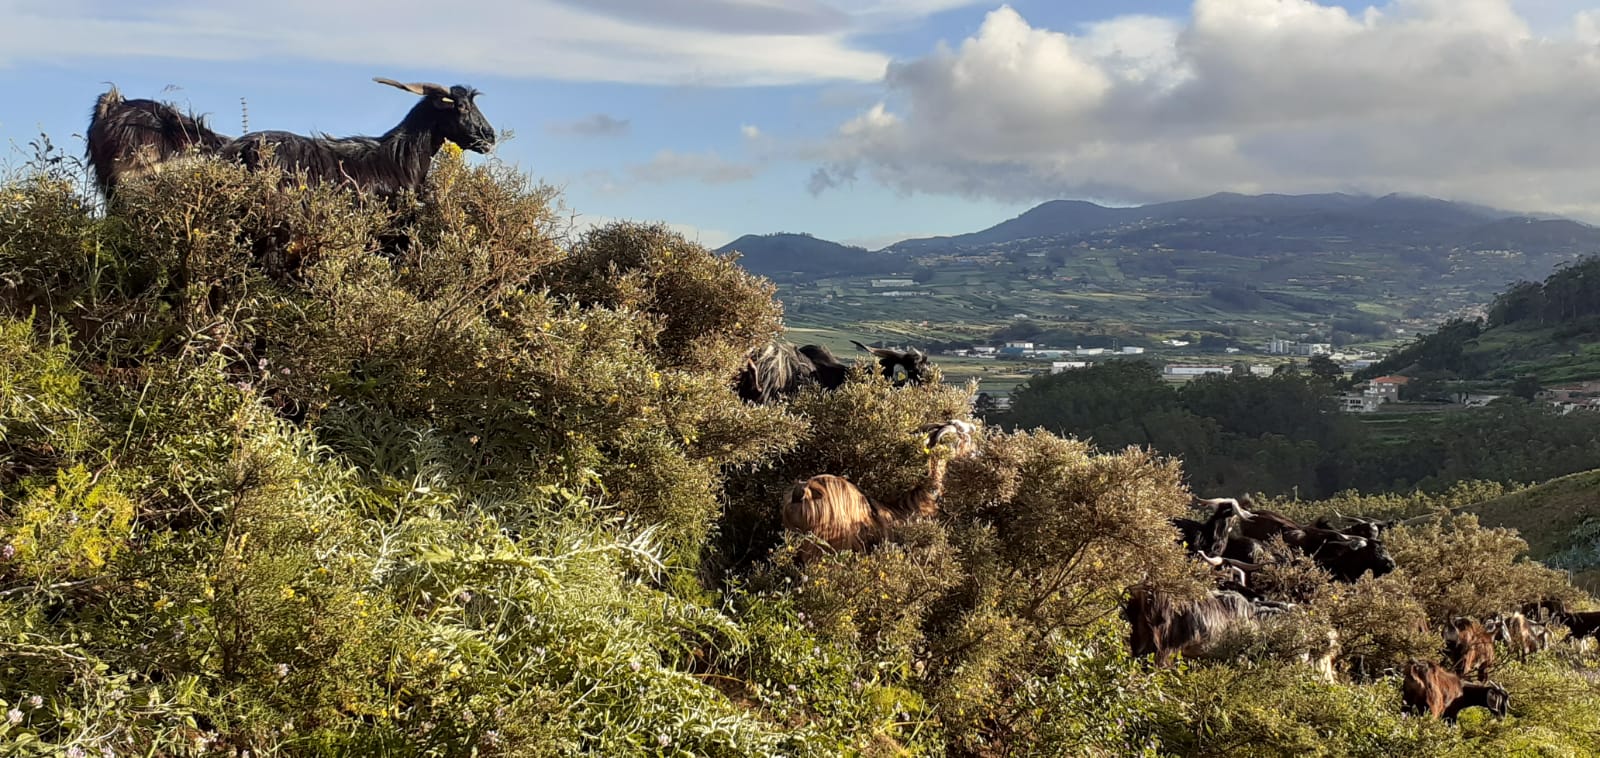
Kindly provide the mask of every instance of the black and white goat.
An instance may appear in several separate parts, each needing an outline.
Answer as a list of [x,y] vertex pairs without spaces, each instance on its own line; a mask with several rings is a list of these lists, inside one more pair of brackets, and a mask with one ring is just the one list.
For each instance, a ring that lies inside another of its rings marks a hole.
[[281,131],[263,131],[246,134],[226,144],[219,152],[225,158],[236,160],[255,170],[271,163],[288,171],[303,171],[311,183],[341,183],[384,198],[422,189],[434,156],[447,140],[473,152],[486,153],[496,144],[496,132],[474,103],[479,91],[462,85],[447,87],[431,83],[404,83],[379,77],[373,80],[423,97],[398,124],[380,137],[353,136],[349,137],[307,136]]

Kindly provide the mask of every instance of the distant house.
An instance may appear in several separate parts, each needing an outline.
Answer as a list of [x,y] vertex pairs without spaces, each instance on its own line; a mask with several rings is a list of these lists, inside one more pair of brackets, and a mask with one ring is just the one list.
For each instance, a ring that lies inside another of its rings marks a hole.
[[1058,374],[1070,370],[1087,368],[1090,364],[1086,361],[1054,361],[1051,365],[1051,374]]
[[1347,392],[1340,395],[1340,407],[1343,412],[1350,413],[1373,413],[1378,411],[1383,402],[1381,398],[1365,392],[1358,393],[1354,392]]
[[1033,342],[1019,341],[1009,341],[998,351],[1003,355],[1018,357],[1022,356],[1035,350],[1035,346]]
[[1120,348],[1120,353],[1126,355],[1136,355],[1145,353],[1146,349],[1144,347],[1132,346],[1124,346]]
[[1365,394],[1379,398],[1379,402],[1398,402],[1400,389],[1410,381],[1409,377],[1391,375],[1376,378],[1370,381],[1363,394]]
[[893,290],[877,293],[881,296],[888,297],[916,297],[919,293],[901,290]]
[[1253,364],[1249,366],[1249,373],[1254,376],[1267,377],[1271,376],[1274,371],[1274,367],[1266,364]]
[[1077,346],[1073,352],[1075,355],[1082,356],[1098,356],[1103,355],[1109,351],[1105,348],[1085,348],[1081,346]]
[[913,279],[905,278],[906,279],[893,278],[891,279],[871,279],[871,286],[874,288],[901,287],[915,287],[916,283]]
[[994,357],[1000,349],[992,346],[975,346],[970,350],[974,356],[985,357]]

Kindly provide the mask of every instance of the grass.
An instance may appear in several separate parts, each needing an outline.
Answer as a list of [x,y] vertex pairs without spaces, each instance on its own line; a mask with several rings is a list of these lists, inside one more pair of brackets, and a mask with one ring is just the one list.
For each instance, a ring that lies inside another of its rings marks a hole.
[[[1554,479],[1501,497],[1464,507],[1463,511],[1477,514],[1484,524],[1516,529],[1529,546],[1531,555],[1537,559],[1548,559],[1579,546],[1578,532],[1591,520],[1600,518],[1600,470],[1592,470]],[[1600,589],[1600,566],[1580,566],[1574,568],[1574,583],[1592,592]]]

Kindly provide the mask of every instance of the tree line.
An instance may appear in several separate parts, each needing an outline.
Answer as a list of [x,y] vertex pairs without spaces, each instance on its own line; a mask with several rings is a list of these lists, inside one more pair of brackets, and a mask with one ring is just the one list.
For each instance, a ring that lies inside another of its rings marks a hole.
[[1253,491],[1321,498],[1352,489],[1368,492],[1405,491],[1416,487],[1440,492],[1459,480],[1533,482],[1600,466],[1600,417],[1562,413],[1553,407],[1516,398],[1502,399],[1485,408],[1368,423],[1337,410],[1338,376],[1326,371],[1285,371],[1264,378],[1239,371],[1227,376],[1205,376],[1178,387],[1166,382],[1150,362],[1119,360],[1053,375],[1035,377],[1013,392],[1011,409],[989,413],[989,421],[1016,428],[1041,428],[1086,439],[1106,450],[1142,445],[1182,459],[1192,488],[1215,493]]

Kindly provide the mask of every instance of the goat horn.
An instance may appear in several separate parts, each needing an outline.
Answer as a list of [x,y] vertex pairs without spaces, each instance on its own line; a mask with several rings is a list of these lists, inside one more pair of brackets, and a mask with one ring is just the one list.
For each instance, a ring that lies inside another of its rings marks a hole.
[[374,82],[395,87],[420,96],[449,96],[450,89],[438,84],[425,82],[407,83],[402,83],[395,80],[383,77],[373,77]]

